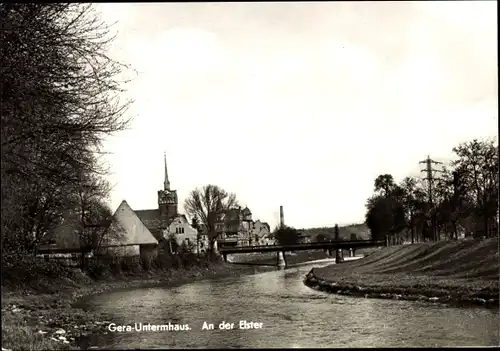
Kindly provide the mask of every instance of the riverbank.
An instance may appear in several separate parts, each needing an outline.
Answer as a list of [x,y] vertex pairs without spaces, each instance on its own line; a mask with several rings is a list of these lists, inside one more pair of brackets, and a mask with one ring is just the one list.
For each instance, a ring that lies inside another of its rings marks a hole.
[[319,268],[313,268],[307,275],[304,282],[307,286],[319,290],[338,294],[371,298],[381,298],[413,300],[466,304],[478,304],[492,306],[499,306],[499,246],[498,237],[479,241],[461,241],[430,243],[423,243],[385,248],[362,259]]
[[139,288],[157,286],[173,286],[193,281],[215,277],[225,277],[237,275],[250,274],[255,271],[255,267],[236,266],[221,263],[202,268],[198,267],[174,270],[143,272],[139,274],[119,275],[100,280],[94,280],[80,272],[76,272],[72,279],[64,278],[53,280],[50,285],[54,288],[44,293],[31,289],[6,289],[2,286],[2,348],[9,350],[62,350],[76,349],[76,343],[79,338],[102,329],[109,319],[102,313],[85,311],[72,305],[79,299],[83,297],[117,289]]

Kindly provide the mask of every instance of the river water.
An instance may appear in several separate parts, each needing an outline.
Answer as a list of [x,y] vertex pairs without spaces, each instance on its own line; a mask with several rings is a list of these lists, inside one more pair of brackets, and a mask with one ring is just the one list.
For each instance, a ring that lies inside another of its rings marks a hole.
[[[222,278],[199,281],[175,287],[157,287],[113,292],[91,297],[82,302],[87,309],[101,310],[110,316],[110,322],[120,325],[130,325],[133,329],[136,323],[161,325],[172,324],[189,325],[189,331],[136,331],[112,332],[106,327],[102,333],[90,336],[82,347],[96,346],[101,349],[148,348],[253,348],[276,347],[298,348],[307,347],[395,347],[486,346],[499,345],[499,311],[479,307],[469,308],[457,308],[435,303],[359,298],[334,295],[313,290],[303,285],[303,278],[312,267],[329,264],[324,262],[281,270],[264,271],[256,266],[254,274],[237,277]],[[262,323],[262,329],[239,329],[239,323],[243,320]],[[223,322],[234,323],[234,328],[220,330],[218,325]],[[204,322],[214,324],[214,330],[202,330]]]

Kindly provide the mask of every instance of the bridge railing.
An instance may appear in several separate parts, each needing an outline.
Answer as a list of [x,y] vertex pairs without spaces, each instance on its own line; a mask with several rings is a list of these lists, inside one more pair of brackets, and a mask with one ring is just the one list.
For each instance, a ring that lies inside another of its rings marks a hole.
[[227,248],[221,248],[220,251],[230,250],[232,251],[240,249],[240,250],[247,249],[255,249],[255,250],[267,248],[279,248],[288,249],[308,247],[312,249],[315,247],[320,247],[320,248],[334,244],[338,244],[347,245],[352,244],[354,247],[358,244],[372,244],[375,246],[379,245],[381,246],[385,245],[385,241],[360,240],[331,240],[333,241],[316,242],[284,245],[280,244],[266,245],[244,246],[235,247]]

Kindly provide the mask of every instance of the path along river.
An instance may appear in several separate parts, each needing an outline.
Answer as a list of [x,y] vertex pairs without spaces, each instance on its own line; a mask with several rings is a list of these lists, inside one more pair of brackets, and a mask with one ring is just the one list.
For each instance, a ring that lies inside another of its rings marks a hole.
[[[146,331],[112,332],[107,329],[82,341],[81,347],[95,346],[108,349],[139,348],[219,348],[310,347],[374,347],[491,346],[499,344],[499,311],[479,307],[469,308],[457,308],[435,303],[359,298],[333,295],[315,291],[305,286],[302,281],[305,274],[314,266],[328,265],[323,262],[279,270],[264,270],[257,266],[253,275],[199,281],[175,287],[161,287],[112,292],[90,297],[80,303],[86,308],[104,311],[111,317],[110,322],[134,327],[136,323],[164,325],[170,323],[190,326],[189,331]],[[262,329],[239,329],[239,323],[243,320],[262,323]],[[219,331],[219,323],[224,322],[234,323],[234,329]],[[215,330],[201,330],[205,321],[214,325]]]

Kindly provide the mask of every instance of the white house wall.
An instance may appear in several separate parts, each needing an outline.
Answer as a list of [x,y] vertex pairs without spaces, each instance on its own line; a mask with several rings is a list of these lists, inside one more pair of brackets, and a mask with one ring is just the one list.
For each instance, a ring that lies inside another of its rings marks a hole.
[[102,248],[99,253],[102,254],[106,253],[107,254],[117,257],[133,256],[140,255],[140,246],[138,245],[132,245],[130,246],[124,246],[116,247]]
[[188,222],[184,216],[180,216],[175,218],[169,226],[167,236],[173,234],[177,240],[177,242],[179,245],[187,239],[192,243],[196,245],[197,239],[197,230],[192,227]]

